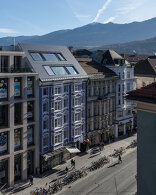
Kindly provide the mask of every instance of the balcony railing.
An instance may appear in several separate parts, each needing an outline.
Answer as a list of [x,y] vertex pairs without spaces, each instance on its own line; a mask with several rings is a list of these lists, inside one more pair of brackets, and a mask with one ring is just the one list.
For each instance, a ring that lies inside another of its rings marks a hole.
[[0,73],[22,73],[33,72],[31,68],[27,67],[25,67],[20,68],[14,67],[4,68],[6,67],[0,69]]

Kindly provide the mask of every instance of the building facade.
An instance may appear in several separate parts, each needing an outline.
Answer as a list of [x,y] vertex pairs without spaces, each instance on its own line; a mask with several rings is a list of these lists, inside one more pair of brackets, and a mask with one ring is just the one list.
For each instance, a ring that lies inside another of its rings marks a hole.
[[86,86],[87,76],[85,72],[78,63],[73,56],[69,50],[65,47],[57,47],[41,45],[34,45],[20,44],[21,49],[26,53],[27,59],[30,67],[31,67],[39,74],[40,84],[39,82],[40,100],[40,146],[41,168],[41,173],[61,163],[68,158],[68,154],[65,146],[75,144],[80,150],[85,138],[86,132]]
[[137,159],[137,194],[140,195],[144,195],[149,194],[153,195],[156,194],[155,175],[156,168],[155,164],[156,160],[156,155],[154,155],[156,152],[156,121],[155,123],[156,117],[156,82],[140,89],[134,90],[136,91],[129,92],[127,97],[128,101],[134,101],[137,105]]
[[134,123],[133,119],[133,115],[132,112],[136,104],[129,102],[126,101],[125,96],[127,92],[133,90],[133,89],[135,85],[134,71],[134,67],[129,64],[125,59],[114,51],[112,50],[108,50],[106,51],[100,51],[94,54],[94,59],[99,62],[104,66],[105,66],[116,73],[117,74],[119,78],[116,82],[116,106],[115,135],[116,139],[119,136],[125,135],[130,132],[133,128]]
[[39,168],[39,150],[38,113],[39,113],[38,106],[38,92],[35,87],[38,83],[38,76],[36,73],[32,73],[31,69],[25,66],[24,60],[25,56],[24,52],[18,51],[17,48],[7,47],[3,48],[2,46],[0,53],[0,186],[6,185],[13,186],[15,181],[23,179],[23,180],[27,179],[28,175],[36,173],[37,168]]
[[95,145],[109,142],[111,138],[115,137],[115,128],[114,124],[115,118],[115,85],[117,77],[115,73],[109,69],[105,67],[103,67],[98,63],[94,61],[90,58],[77,58],[78,61],[82,67],[88,75],[87,90],[87,137],[90,141],[91,146]]

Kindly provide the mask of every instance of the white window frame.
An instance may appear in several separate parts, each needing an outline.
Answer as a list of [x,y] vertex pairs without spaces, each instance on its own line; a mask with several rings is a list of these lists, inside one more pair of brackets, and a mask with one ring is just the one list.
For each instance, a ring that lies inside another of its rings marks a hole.
[[80,95],[79,97],[75,97],[74,102],[74,106],[80,106],[82,102],[82,97]]
[[64,118],[66,116],[67,117],[66,120],[67,120],[66,123],[64,119],[64,124],[68,124],[68,122],[69,116],[67,112],[64,114]]
[[[62,134],[57,134],[59,135],[55,135],[54,140],[55,144],[58,144],[62,142]],[[56,137],[58,141],[56,143]]]
[[75,93],[77,91],[81,91],[82,87],[82,85],[80,84],[76,84],[75,83],[74,88]]
[[[59,117],[54,119],[54,128],[60,128],[62,126],[62,117]],[[57,126],[56,126],[56,122],[55,122],[57,120]],[[60,122],[60,125],[59,125],[59,122]],[[61,120],[59,121],[59,120]]]
[[69,127],[65,127],[64,130],[64,134],[65,136],[65,131],[67,136],[65,137],[64,135],[64,139],[68,139],[68,135]]
[[58,95],[62,93],[62,88],[60,87],[55,87],[54,92],[55,95]]
[[62,102],[61,101],[58,101],[54,102],[54,107],[55,111],[63,109],[62,108]]
[[[68,85],[64,85],[64,93],[68,93],[69,91],[69,86]],[[65,90],[66,89],[68,90]]]
[[[68,98],[66,98],[68,97],[64,98],[64,108],[67,108],[69,106],[68,102]],[[65,101],[67,101],[67,105],[65,107]]]
[[81,134],[81,126],[77,127],[74,129],[74,137],[82,135]]
[[[80,121],[81,120],[81,112],[76,112],[74,116],[74,120],[76,123],[76,121]],[[80,117],[76,117],[79,116],[80,116]],[[77,119],[78,119],[79,120],[77,120]]]

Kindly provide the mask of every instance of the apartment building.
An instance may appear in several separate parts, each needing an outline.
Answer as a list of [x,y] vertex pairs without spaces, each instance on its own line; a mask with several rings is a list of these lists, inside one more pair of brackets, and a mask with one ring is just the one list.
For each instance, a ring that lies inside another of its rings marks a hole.
[[58,46],[38,45],[24,44],[20,44],[21,50],[25,52],[29,66],[33,68],[33,70],[39,74],[39,81],[40,107],[40,150],[41,168],[41,172],[48,170],[57,165],[61,163],[69,157],[69,150],[65,149],[70,145],[76,145],[80,149],[84,141],[86,133],[86,87],[87,75],[76,60],[68,49],[69,48]]
[[100,63],[101,63],[101,65],[106,67],[115,72],[119,77],[119,78],[116,83],[116,110],[115,131],[115,135],[116,139],[119,136],[125,135],[130,132],[133,128],[134,124],[133,114],[132,112],[135,106],[135,104],[131,102],[127,102],[124,96],[128,93],[126,92],[133,90],[136,82],[136,80],[134,77],[134,67],[129,64],[124,58],[114,51],[113,50],[101,51],[102,50],[95,52],[93,55],[94,60]]
[[0,186],[6,185],[13,186],[15,181],[20,180],[25,180],[29,174],[35,174],[39,165],[39,149],[38,114],[39,113],[38,106],[38,92],[35,87],[38,83],[38,77],[36,73],[33,73],[31,69],[26,66],[25,61],[25,56],[24,52],[19,51],[17,47],[1,47],[0,50]]
[[156,194],[155,175],[156,168],[155,164],[156,160],[156,154],[155,156],[156,150],[156,121],[155,123],[156,117],[156,82],[153,83],[139,89],[129,92],[127,97],[128,101],[132,101],[136,103],[137,105],[137,137],[137,194],[140,195],[145,195],[149,194],[153,195]]
[[88,75],[87,90],[87,137],[90,141],[91,146],[95,145],[109,142],[114,136],[115,138],[115,127],[114,123],[115,119],[115,85],[116,81],[118,78],[114,72],[106,67],[96,62],[90,58],[77,58],[77,59],[79,63]]

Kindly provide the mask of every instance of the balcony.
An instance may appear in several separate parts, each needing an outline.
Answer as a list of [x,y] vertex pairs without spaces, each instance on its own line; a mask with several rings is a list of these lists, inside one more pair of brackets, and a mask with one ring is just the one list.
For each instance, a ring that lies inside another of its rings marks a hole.
[[33,72],[31,68],[27,67],[17,68],[19,67],[14,68],[16,67],[8,67],[10,68],[6,67],[1,67],[0,72],[1,73],[22,73]]

